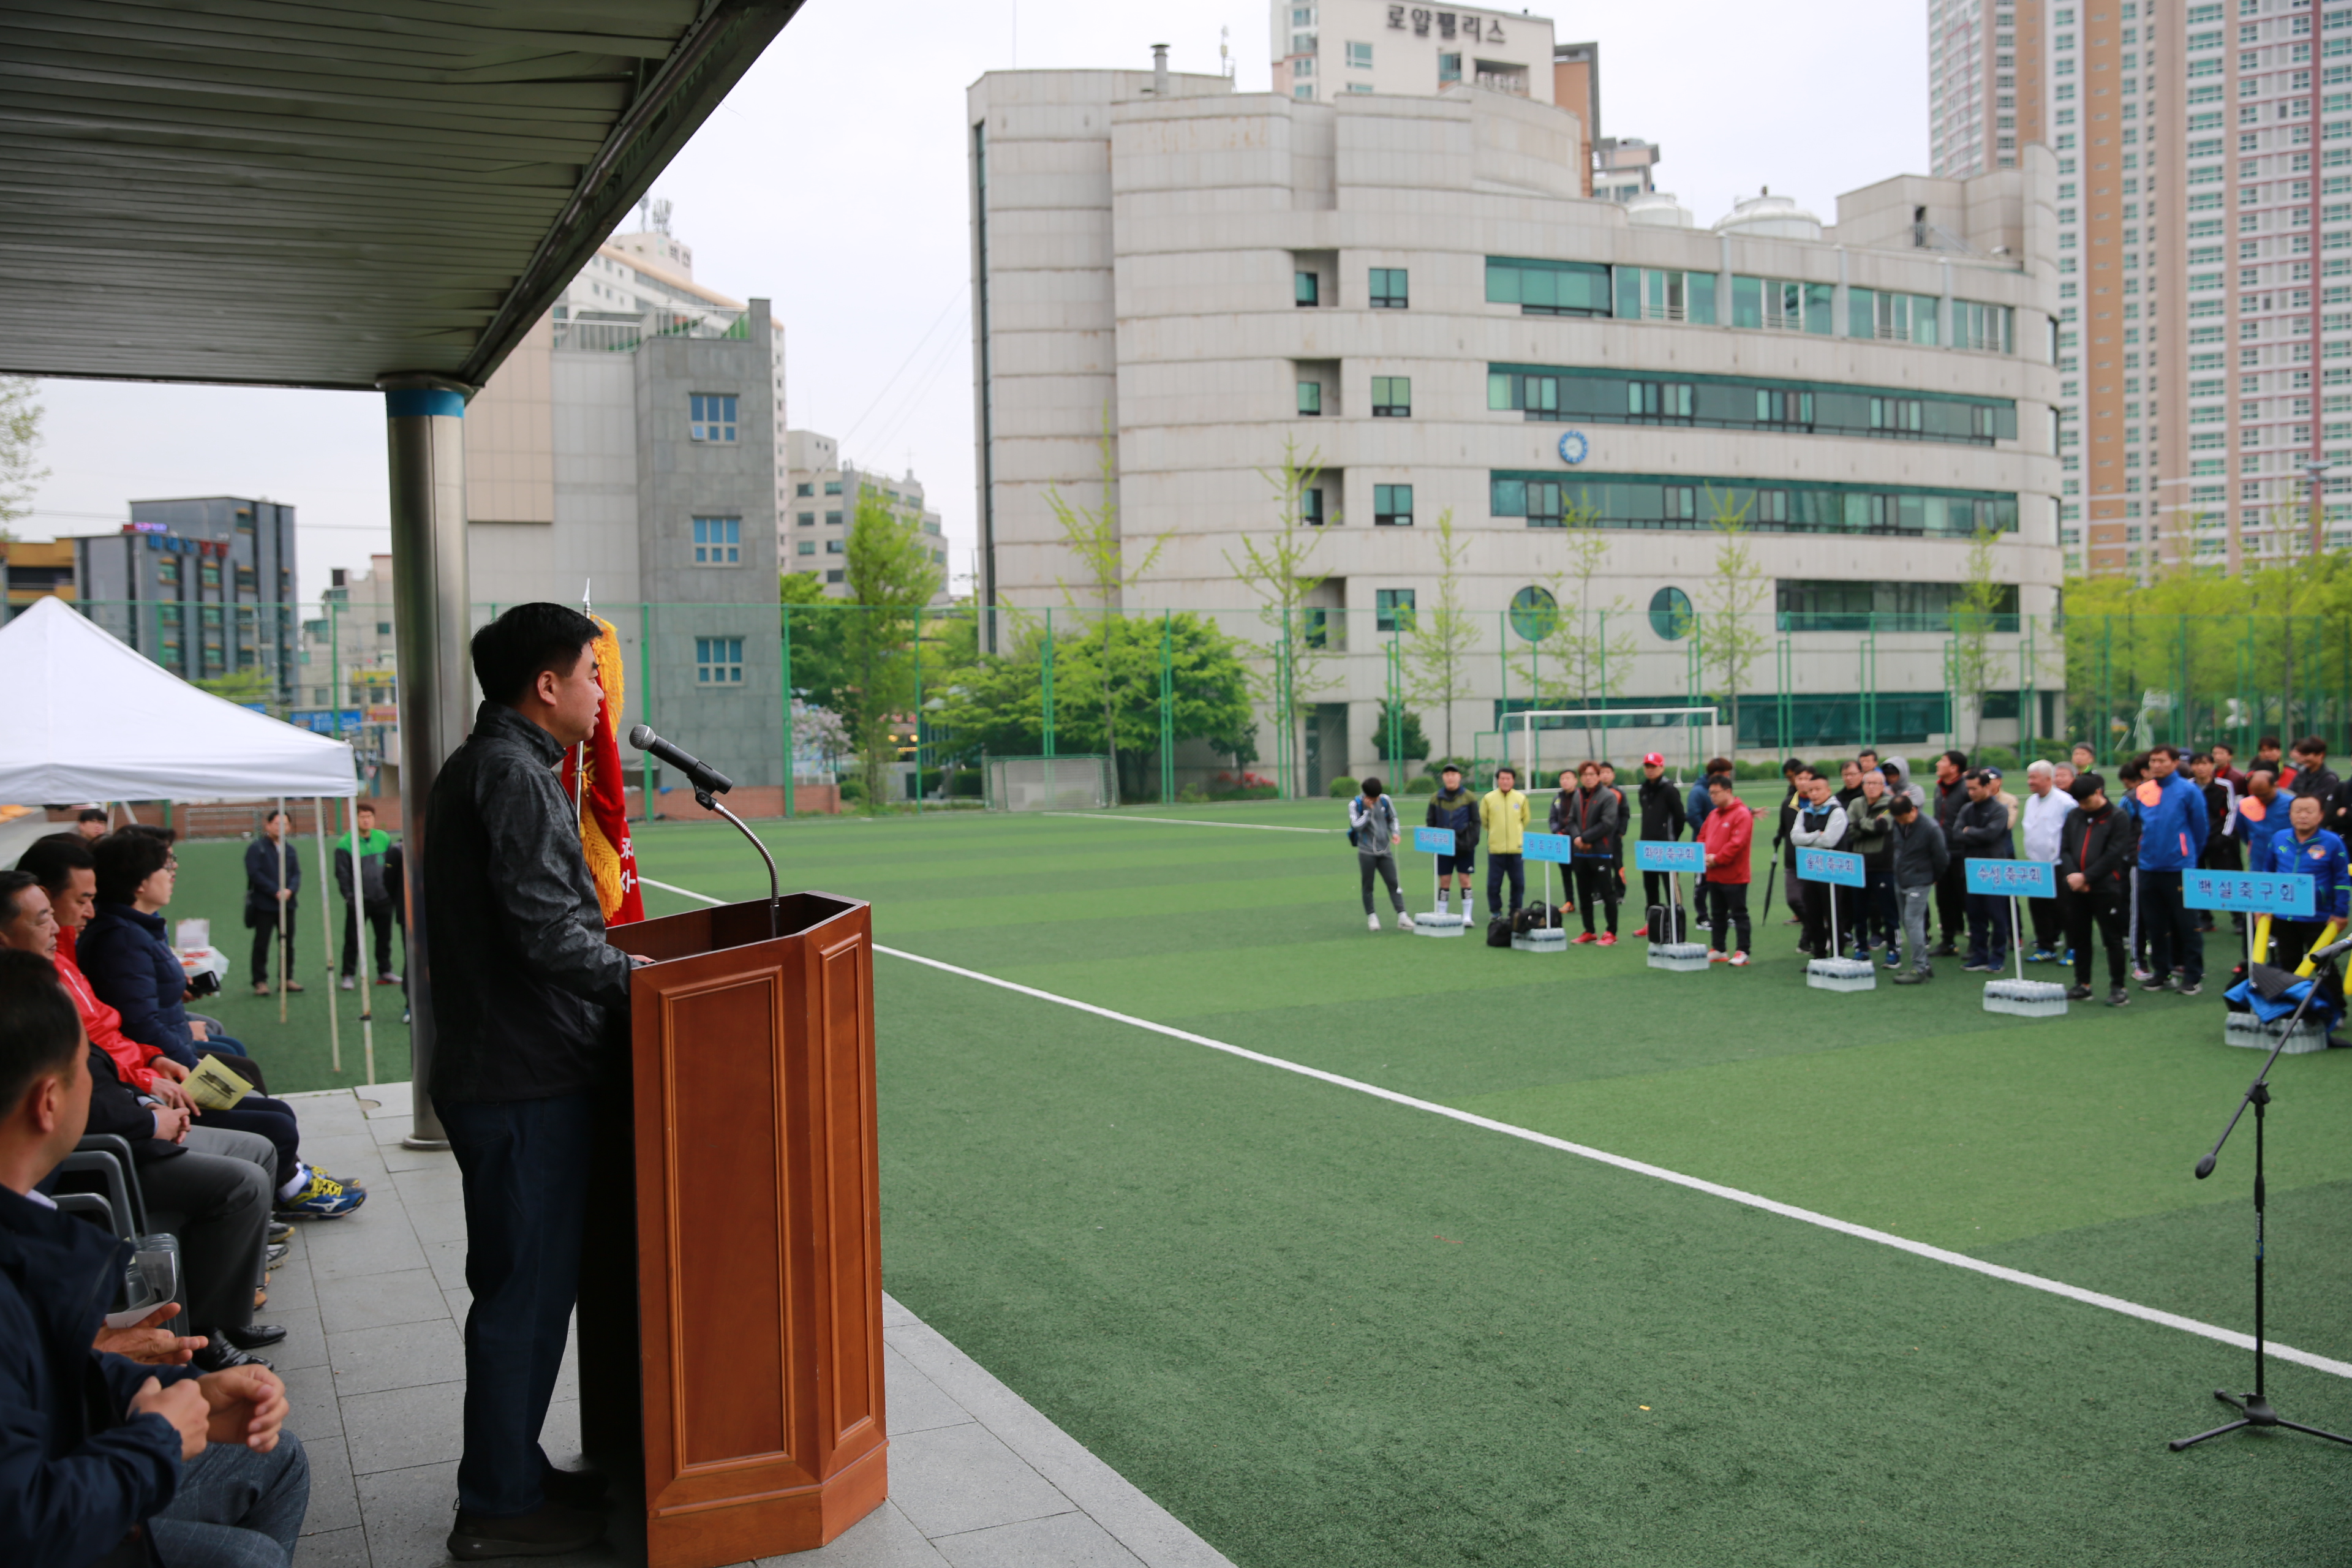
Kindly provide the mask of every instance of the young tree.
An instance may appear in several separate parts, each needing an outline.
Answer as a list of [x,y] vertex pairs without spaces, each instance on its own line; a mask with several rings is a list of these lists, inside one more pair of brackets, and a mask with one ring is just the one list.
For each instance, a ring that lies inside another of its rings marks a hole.
[[900,515],[874,488],[861,486],[847,545],[845,578],[857,608],[845,630],[844,712],[861,759],[868,810],[881,802],[886,772],[898,754],[891,721],[914,707],[917,650],[914,646],[915,616],[940,591],[940,573],[917,525]]
[[[1117,458],[1108,402],[1102,409],[1103,430],[1099,441],[1100,501],[1095,509],[1074,506],[1066,500],[1055,487],[1048,487],[1045,498],[1086,577],[1076,592],[1070,583],[1056,578],[1066,605],[1077,608],[1079,592],[1093,598],[1100,622],[1088,639],[1104,656],[1097,666],[1103,672],[1127,671],[1127,663],[1109,655],[1124,590],[1149,574],[1167,542],[1165,535],[1152,542],[1139,562],[1129,565],[1117,495]],[[1119,771],[1118,748],[1120,727],[1114,717],[1124,694],[1112,678],[1100,682],[1101,728],[1113,772]],[[1157,664],[1151,668],[1151,689],[1157,697]],[[1156,746],[1159,732],[1154,727],[1150,742]]]
[[1747,537],[1749,504],[1732,509],[1728,498],[1708,487],[1707,495],[1712,515],[1709,522],[1717,537],[1714,571],[1702,589],[1700,631],[1703,667],[1712,674],[1717,696],[1728,703],[1735,753],[1739,734],[1739,700],[1748,686],[1750,666],[1768,642],[1768,634],[1753,618],[1767,596],[1769,580]]
[[818,708],[838,711],[842,706],[842,689],[845,682],[845,652],[849,623],[860,613],[845,600],[828,596],[815,573],[785,573],[780,577],[780,602],[791,637],[791,679],[793,693]]
[[1986,693],[2004,674],[2004,659],[1991,647],[1990,639],[1998,628],[2005,595],[1995,575],[1995,546],[2002,536],[1991,528],[1980,528],[1972,535],[1961,595],[1951,615],[1952,648],[1951,662],[1955,698],[1973,715],[1971,744],[1981,744],[1983,704]]
[[[1377,734],[1377,753],[1382,761],[1394,765],[1409,761],[1425,761],[1431,748],[1419,714],[1409,710],[1398,711],[1387,699],[1381,700]],[[1397,742],[1392,748],[1391,738],[1391,724],[1396,726]]]
[[38,399],[38,384],[28,376],[0,376],[0,545],[13,540],[12,524],[28,514],[38,483],[49,476],[49,471],[37,463],[44,409]]
[[1457,536],[1451,508],[1442,512],[1436,524],[1436,548],[1440,564],[1434,603],[1412,611],[1405,626],[1405,657],[1410,671],[1409,698],[1436,706],[1440,713],[1446,756],[1454,755],[1453,728],[1454,705],[1471,697],[1468,664],[1478,629],[1462,600],[1459,566],[1468,549],[1468,541]]
[[1306,497],[1322,473],[1318,453],[1299,459],[1295,439],[1286,437],[1280,471],[1260,470],[1276,495],[1278,514],[1275,530],[1264,542],[1244,535],[1240,560],[1228,551],[1223,555],[1230,571],[1259,600],[1258,618],[1267,630],[1267,637],[1254,646],[1265,663],[1254,683],[1275,710],[1276,776],[1288,779],[1292,789],[1300,788],[1298,712],[1300,700],[1318,692],[1327,682],[1318,671],[1328,642],[1327,619],[1307,603],[1326,578],[1312,563],[1322,539],[1319,526],[1306,518]]

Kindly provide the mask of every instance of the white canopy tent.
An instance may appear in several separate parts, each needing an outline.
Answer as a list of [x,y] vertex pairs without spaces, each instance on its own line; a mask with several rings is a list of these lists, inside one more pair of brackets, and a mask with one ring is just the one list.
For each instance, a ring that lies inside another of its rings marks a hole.
[[289,796],[345,797],[359,793],[351,748],[203,691],[164,670],[57,598],[44,598],[0,628],[0,801],[29,804],[138,799],[192,801]]
[[[268,799],[313,797],[322,933],[333,973],[324,800],[358,795],[352,748],[203,691],[161,668],[61,601],[49,596],[0,627],[0,801],[30,805],[87,801]],[[331,988],[328,997],[333,1064],[340,1070],[339,1023]],[[373,1081],[372,1006],[362,1013],[370,1083]],[[287,965],[278,964],[282,1021]]]

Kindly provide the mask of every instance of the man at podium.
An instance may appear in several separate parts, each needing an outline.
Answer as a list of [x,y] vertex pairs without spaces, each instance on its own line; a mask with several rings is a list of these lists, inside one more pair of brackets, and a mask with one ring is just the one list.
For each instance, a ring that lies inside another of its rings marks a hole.
[[551,1468],[538,1441],[564,1349],[578,1288],[593,1146],[591,1089],[612,1069],[625,1030],[632,959],[608,944],[597,892],[557,770],[565,751],[593,733],[601,709],[593,620],[562,605],[540,602],[512,607],[472,637],[472,664],[484,700],[469,734],[436,780],[427,810],[422,875],[436,1044],[428,1089],[461,1170],[468,1237],[464,1447],[450,1554],[465,1561],[584,1548],[601,1532],[601,1479]]

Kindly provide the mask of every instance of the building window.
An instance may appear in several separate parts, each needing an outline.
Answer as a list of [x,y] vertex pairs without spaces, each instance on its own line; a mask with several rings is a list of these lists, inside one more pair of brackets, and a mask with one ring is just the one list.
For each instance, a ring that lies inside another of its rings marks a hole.
[[1559,622],[1557,600],[1548,590],[1533,585],[1519,589],[1511,601],[1507,616],[1512,628],[1525,642],[1540,642],[1553,632]]
[[839,510],[826,510],[824,520],[827,526],[839,526],[843,521],[843,512]]
[[814,556],[816,552],[816,542],[813,539],[803,539],[797,542],[796,554],[803,556]]
[[1346,46],[1347,63],[1349,68],[1371,69],[1373,62],[1371,43],[1349,41]]
[[1304,489],[1300,494],[1301,521],[1309,526],[1322,526],[1326,521],[1323,489],[1319,486]]
[[797,483],[795,489],[795,497],[809,497],[814,494],[813,482],[803,482]]
[[842,569],[831,569],[825,572],[825,582],[830,584],[843,584],[845,579],[845,572]]
[[829,554],[841,555],[845,553],[845,541],[838,536],[825,540],[825,552]]
[[1371,411],[1374,417],[1408,417],[1411,414],[1411,382],[1409,377],[1392,376],[1374,376],[1371,381]]
[[690,439],[695,442],[734,443],[737,439],[737,414],[738,399],[735,395],[693,394],[690,397]]
[[1370,304],[1373,309],[1406,309],[1409,303],[1408,269],[1374,268],[1370,270]]
[[810,527],[814,525],[816,515],[813,512],[804,511],[797,514],[796,519],[796,525],[802,527]]
[[739,564],[740,561],[740,520],[736,518],[698,518],[692,520],[693,545],[693,563],[698,565],[721,566]]
[[1381,632],[1410,632],[1413,627],[1415,606],[1415,591],[1412,589],[1377,589],[1375,593],[1376,629]]
[[1380,484],[1375,486],[1374,526],[1412,526],[1413,521],[1412,510],[1413,505],[1412,486],[1409,484]]
[[1664,641],[1682,640],[1696,626],[1692,602],[1685,591],[1677,587],[1669,586],[1659,589],[1650,601],[1648,615],[1653,632]]
[[376,632],[378,636],[388,637],[392,635],[394,629],[393,623],[386,621],[376,622]]
[[1321,411],[1321,386],[1318,381],[1301,381],[1297,384],[1297,412],[1303,416],[1319,416]]
[[742,637],[699,637],[695,640],[698,686],[711,687],[740,684],[742,680]]
[[1299,270],[1295,273],[1295,301],[1297,306],[1307,308],[1317,307],[1319,303],[1319,275],[1310,270]]
[[1486,270],[1486,300],[1490,302],[1519,305],[1523,314],[1606,316],[1613,313],[1611,269],[1607,265],[1488,257]]
[[1441,53],[1438,58],[1438,79],[1441,86],[1460,82],[1462,79],[1462,56],[1458,53]]

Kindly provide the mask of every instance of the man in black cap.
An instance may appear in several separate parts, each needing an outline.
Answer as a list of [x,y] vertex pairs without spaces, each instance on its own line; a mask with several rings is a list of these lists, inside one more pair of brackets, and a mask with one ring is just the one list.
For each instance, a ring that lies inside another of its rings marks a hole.
[[2109,1005],[2124,1005],[2129,1003],[2124,942],[2128,924],[2131,874],[2137,859],[2138,818],[2116,808],[2105,794],[2105,779],[2095,771],[2079,773],[2070,788],[2076,804],[2061,826],[2057,900],[2074,957],[2074,984],[2068,994],[2070,1000],[2089,1000],[2094,960],[2091,939],[2095,924],[2105,950],[2110,981]]

